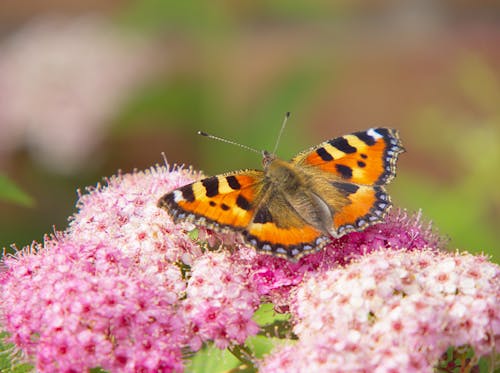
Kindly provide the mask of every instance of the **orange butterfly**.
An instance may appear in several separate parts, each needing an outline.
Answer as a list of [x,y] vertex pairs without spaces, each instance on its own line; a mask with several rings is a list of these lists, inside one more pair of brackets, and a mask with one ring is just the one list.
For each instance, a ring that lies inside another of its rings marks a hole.
[[289,163],[266,151],[263,152],[263,170],[241,170],[211,177],[184,186],[164,195],[158,202],[158,206],[167,210],[175,222],[186,221],[220,231],[240,231],[246,241],[259,252],[286,258],[295,261],[304,255],[321,250],[332,238],[337,238],[349,232],[362,230],[382,220],[391,206],[390,198],[383,187],[395,177],[397,156],[404,151],[396,130],[384,128],[373,128],[366,131],[357,132],[324,142],[295,156]]

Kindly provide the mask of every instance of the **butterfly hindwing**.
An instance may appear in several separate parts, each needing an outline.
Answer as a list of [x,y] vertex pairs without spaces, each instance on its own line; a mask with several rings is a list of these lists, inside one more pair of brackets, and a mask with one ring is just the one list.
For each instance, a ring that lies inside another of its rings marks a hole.
[[228,228],[238,230],[245,228],[251,221],[262,184],[264,172],[255,170],[245,170],[206,178],[179,188],[163,196],[158,202],[158,206],[167,210],[175,221],[188,221],[198,224],[206,225],[211,228]]
[[390,198],[383,186],[373,186],[359,185],[341,182],[335,182],[336,187],[342,190],[349,202],[335,212],[333,219],[334,227],[338,237],[350,232],[355,231],[360,231],[367,227],[383,220],[384,217],[391,206]]
[[330,140],[299,154],[292,159],[292,163],[305,167],[313,167],[330,174],[335,175],[347,182],[366,185],[385,185],[395,176],[395,168],[397,157],[403,150],[397,131],[385,128],[373,128],[366,131],[357,132]]
[[314,252],[323,247],[329,240],[327,236],[319,230],[310,225],[306,224],[303,219],[295,210],[291,208],[284,195],[278,190],[269,190],[267,195],[257,207],[252,221],[243,233],[246,240],[259,251],[292,260],[296,260],[306,254]]
[[391,206],[390,198],[383,185],[388,183],[395,175],[395,167],[398,155],[404,150],[399,140],[397,131],[384,128],[375,128],[365,131],[357,132],[325,142],[307,151],[301,153],[292,160],[293,164],[306,174],[309,180],[314,180],[310,186],[331,208],[333,215],[333,227],[334,236],[339,237],[348,232],[359,231],[382,220]]

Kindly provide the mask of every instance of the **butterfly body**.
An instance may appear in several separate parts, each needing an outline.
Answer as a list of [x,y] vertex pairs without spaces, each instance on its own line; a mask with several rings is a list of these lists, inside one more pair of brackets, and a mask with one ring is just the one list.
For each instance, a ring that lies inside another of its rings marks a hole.
[[[268,191],[268,195],[266,200],[267,204],[275,204],[274,208],[277,210],[289,209],[307,223],[326,234],[336,236],[336,232],[333,229],[333,212],[341,206],[341,199],[338,192],[320,172],[315,174],[314,169],[309,170],[293,163],[284,161],[276,157],[264,171],[264,185]],[[286,219],[281,222],[278,218],[275,224],[279,227],[285,225]],[[286,203],[280,203],[276,206],[276,200],[284,201]],[[331,201],[330,205],[320,196]],[[277,211],[281,216],[285,211]]]
[[289,162],[282,160],[267,152],[263,152],[263,170],[243,170],[210,177],[179,188],[163,196],[158,203],[159,207],[166,209],[175,221],[188,221],[220,231],[240,231],[248,243],[259,251],[293,260],[323,248],[333,237],[337,238],[349,232],[362,230],[368,226],[381,221],[390,207],[390,199],[383,186],[394,177],[397,157],[403,150],[396,131],[383,128],[376,128],[333,139],[300,153]]

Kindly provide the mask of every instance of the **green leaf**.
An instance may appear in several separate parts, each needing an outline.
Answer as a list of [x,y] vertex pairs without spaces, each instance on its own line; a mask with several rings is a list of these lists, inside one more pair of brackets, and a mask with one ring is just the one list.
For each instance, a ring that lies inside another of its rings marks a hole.
[[253,319],[254,321],[261,326],[269,325],[277,321],[285,321],[289,320],[290,316],[288,313],[280,314],[275,311],[272,303],[265,303],[260,306],[258,310],[254,312]]
[[239,366],[241,362],[227,350],[221,350],[211,345],[207,345],[195,354],[186,365],[185,373],[211,373],[226,372]]
[[33,367],[26,363],[20,363],[20,352],[15,350],[12,344],[8,344],[4,343],[4,339],[7,337],[7,333],[1,331],[0,336],[0,373],[18,373],[33,372]]
[[255,335],[257,336],[249,337],[245,344],[252,352],[254,357],[258,359],[262,359],[266,355],[270,353],[276,346],[283,345],[287,345],[296,343],[296,341],[286,340],[277,338],[273,338],[260,335]]
[[0,173],[0,199],[5,201],[15,203],[24,206],[29,207],[33,206],[34,202],[33,198],[24,192],[6,176]]

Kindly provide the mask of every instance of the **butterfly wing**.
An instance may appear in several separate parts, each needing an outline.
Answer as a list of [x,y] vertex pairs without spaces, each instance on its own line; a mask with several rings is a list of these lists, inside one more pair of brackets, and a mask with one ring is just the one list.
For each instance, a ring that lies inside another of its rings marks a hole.
[[346,183],[341,185],[336,184],[336,188],[341,188],[348,203],[334,213],[333,220],[333,229],[337,232],[336,236],[338,237],[353,231],[360,231],[371,225],[381,222],[391,207],[391,203],[390,198],[383,186],[369,186]]
[[301,216],[291,207],[284,194],[278,189],[270,186],[265,192],[262,201],[256,208],[255,214],[252,220],[248,226],[243,232],[246,241],[254,247],[260,252],[286,258],[290,260],[294,261],[306,254],[314,252],[322,248],[329,241],[329,237],[322,232],[311,225],[307,224]]
[[357,184],[370,185],[384,185],[391,181],[395,175],[398,154],[404,151],[396,130],[384,128],[373,128],[366,131],[362,131],[336,138],[322,143],[304,152],[300,153],[290,161],[296,165],[315,168],[337,176],[344,181]]
[[331,208],[333,216],[333,231],[337,237],[352,231],[359,231],[382,220],[391,206],[390,198],[383,186],[388,183],[394,178],[396,171],[396,162],[399,154],[404,151],[396,130],[384,128],[373,128],[366,131],[358,132],[330,140],[297,155],[291,162],[306,175],[307,180],[311,180],[309,187]]
[[255,170],[245,170],[211,177],[186,185],[164,195],[158,202],[158,206],[168,211],[175,222],[186,221],[221,231],[228,230],[241,231],[246,241],[258,251],[294,260],[306,253],[315,251],[324,246],[328,240],[320,231],[304,223],[300,216],[291,209],[283,195],[266,183],[264,179],[264,172]]
[[175,222],[182,221],[187,221],[220,230],[241,230],[248,226],[254,214],[255,206],[260,195],[260,191],[263,186],[264,172],[256,170],[244,170],[210,177],[184,186],[164,195],[158,202],[158,206],[168,211]]

